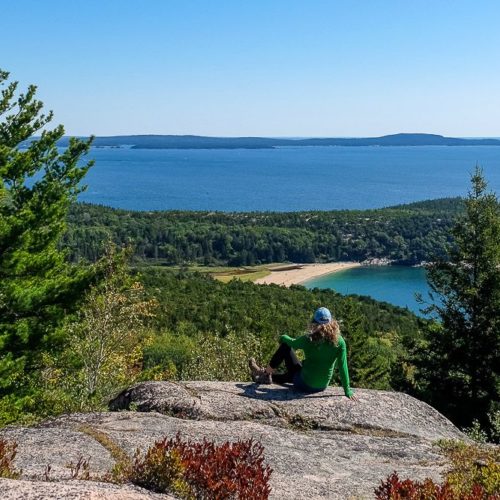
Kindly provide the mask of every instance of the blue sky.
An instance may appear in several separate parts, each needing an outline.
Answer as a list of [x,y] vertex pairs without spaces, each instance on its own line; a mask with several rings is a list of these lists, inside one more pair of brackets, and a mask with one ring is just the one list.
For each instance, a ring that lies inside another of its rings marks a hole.
[[90,135],[139,134],[143,133],[174,134],[286,136],[373,136],[399,132],[425,132],[456,136],[500,136],[500,2],[491,0],[393,0],[231,0],[85,0],[0,0],[0,66],[23,85],[37,83],[40,97],[69,134]]

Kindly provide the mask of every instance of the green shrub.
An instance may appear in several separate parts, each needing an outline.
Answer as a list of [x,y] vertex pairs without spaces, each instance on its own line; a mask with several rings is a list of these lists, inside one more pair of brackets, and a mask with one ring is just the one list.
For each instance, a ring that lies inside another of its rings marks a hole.
[[469,438],[479,443],[500,443],[500,410],[493,410],[486,414],[487,420],[487,424],[483,427],[477,419],[473,420],[471,427],[465,428],[462,430]]
[[163,442],[159,441],[149,448],[143,456],[139,450],[136,452],[130,472],[129,480],[133,483],[148,490],[160,493],[173,493],[182,498],[192,498],[191,489],[184,479],[185,471],[179,451],[171,447],[167,449]]
[[451,461],[451,468],[445,477],[446,481],[458,495],[466,496],[477,485],[481,486],[488,495],[498,494],[500,491],[500,449],[496,447],[472,445],[451,441],[453,442],[443,442],[441,445],[442,449]]
[[155,337],[150,344],[145,347],[144,352],[144,369],[153,373],[164,373],[164,378],[175,379],[182,379],[186,367],[196,350],[196,339],[180,332],[175,333],[168,331]]
[[144,349],[144,365],[148,374],[154,379],[203,380],[219,380],[223,381],[248,380],[249,376],[247,365],[249,357],[263,358],[261,343],[259,339],[250,333],[244,333],[238,334],[233,332],[223,335],[215,333],[195,333],[190,336],[180,333],[166,332],[156,338]]
[[489,422],[491,442],[496,443],[500,443],[500,409],[495,409],[488,414],[488,418]]
[[250,334],[237,334],[232,332],[224,336],[214,335],[199,336],[196,348],[192,356],[189,360],[183,372],[183,378],[187,380],[215,380],[226,381],[249,380],[248,363],[248,358],[252,356],[262,358],[260,343],[257,338]]
[[131,276],[126,261],[126,252],[118,252],[111,246],[106,255],[98,264],[102,270],[103,277],[99,284],[92,286],[82,298],[81,306],[77,313],[69,317],[58,333],[61,338],[60,349],[42,352],[37,356],[37,368],[30,377],[23,381],[23,385],[31,390],[31,398],[36,402],[32,406],[37,417],[41,418],[66,412],[104,410],[110,398],[125,387],[138,379],[143,367],[143,349],[150,337],[148,322],[152,319],[157,305],[154,299],[146,297],[143,286]]
[[482,428],[478,420],[473,420],[471,427],[463,429],[463,432],[471,439],[479,443],[486,443],[488,440],[488,436],[486,432]]

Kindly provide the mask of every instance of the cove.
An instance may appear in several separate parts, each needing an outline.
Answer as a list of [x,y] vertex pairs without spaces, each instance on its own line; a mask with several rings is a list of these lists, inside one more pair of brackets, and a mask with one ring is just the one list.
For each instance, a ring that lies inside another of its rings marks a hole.
[[307,281],[303,285],[310,289],[317,288],[332,289],[344,295],[352,294],[369,296],[379,301],[384,301],[410,310],[419,315],[423,315],[419,310],[423,307],[416,301],[415,293],[420,293],[424,299],[428,301],[428,293],[429,289],[426,279],[426,269],[403,266],[364,266],[336,272]]

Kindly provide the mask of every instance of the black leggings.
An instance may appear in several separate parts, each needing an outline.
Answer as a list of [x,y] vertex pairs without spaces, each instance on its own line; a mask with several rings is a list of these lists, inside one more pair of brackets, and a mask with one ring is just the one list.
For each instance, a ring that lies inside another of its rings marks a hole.
[[297,358],[292,348],[282,342],[279,347],[272,357],[269,364],[271,368],[276,369],[284,362],[286,368],[286,372],[282,374],[273,374],[273,381],[278,384],[288,383],[292,383],[295,375],[300,372],[302,366],[300,362]]

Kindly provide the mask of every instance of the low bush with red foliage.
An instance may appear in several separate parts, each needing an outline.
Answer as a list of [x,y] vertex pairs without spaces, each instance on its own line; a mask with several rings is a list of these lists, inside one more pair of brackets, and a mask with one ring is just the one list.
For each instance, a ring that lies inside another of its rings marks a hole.
[[13,463],[17,453],[17,443],[13,441],[9,441],[4,439],[0,437],[0,478],[8,478],[15,479],[20,476],[21,472],[15,469]]
[[421,482],[409,479],[401,480],[395,471],[385,480],[381,484],[375,491],[376,499],[379,500],[496,500],[500,499],[500,495],[492,494],[488,494],[483,486],[478,484],[474,484],[468,493],[457,493],[455,489],[447,482],[442,485],[437,484],[428,478]]
[[144,455],[137,453],[134,459],[131,470],[131,482],[160,493],[170,491],[184,498],[202,498],[207,500],[240,499],[266,500],[269,496],[270,492],[269,480],[272,470],[268,465],[264,465],[264,449],[261,444],[255,442],[251,439],[246,441],[228,442],[219,445],[205,439],[201,442],[183,441],[178,434],[175,438],[157,441]]
[[395,472],[385,479],[375,491],[376,499],[382,500],[500,500],[500,447],[494,446],[484,446],[457,441],[443,440],[437,443],[442,453],[449,459],[449,466],[443,476],[443,484],[437,484],[429,478],[421,482],[408,479],[401,480]]

